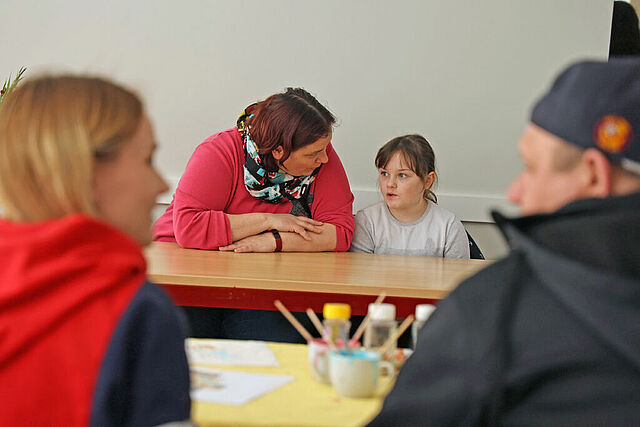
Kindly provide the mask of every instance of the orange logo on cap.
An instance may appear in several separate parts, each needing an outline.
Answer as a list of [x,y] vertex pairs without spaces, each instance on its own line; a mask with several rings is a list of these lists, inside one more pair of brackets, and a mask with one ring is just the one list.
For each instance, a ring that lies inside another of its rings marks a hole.
[[615,115],[607,115],[600,119],[596,125],[595,136],[597,146],[603,150],[612,153],[619,153],[625,149],[630,141],[632,134],[632,129],[630,123],[623,117]]

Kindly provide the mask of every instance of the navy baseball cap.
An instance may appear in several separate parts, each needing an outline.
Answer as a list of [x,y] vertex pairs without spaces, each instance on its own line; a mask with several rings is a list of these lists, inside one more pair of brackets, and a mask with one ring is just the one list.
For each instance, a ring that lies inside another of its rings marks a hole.
[[640,58],[613,58],[607,62],[588,61],[580,62],[570,66],[558,76],[551,88],[536,104],[531,115],[531,122],[566,141],[581,148],[596,148],[605,154],[610,160],[618,163],[627,170],[640,174]]

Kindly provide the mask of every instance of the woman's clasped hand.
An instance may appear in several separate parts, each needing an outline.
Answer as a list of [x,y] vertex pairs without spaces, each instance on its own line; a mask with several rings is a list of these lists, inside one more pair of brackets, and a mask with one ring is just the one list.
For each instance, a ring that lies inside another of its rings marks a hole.
[[309,233],[321,233],[323,223],[303,216],[297,216],[290,214],[272,214],[264,213],[267,232],[255,235],[247,236],[229,245],[218,248],[222,251],[247,252],[272,252],[276,250],[276,240],[273,234],[267,231],[273,230],[296,233],[307,241],[311,240]]

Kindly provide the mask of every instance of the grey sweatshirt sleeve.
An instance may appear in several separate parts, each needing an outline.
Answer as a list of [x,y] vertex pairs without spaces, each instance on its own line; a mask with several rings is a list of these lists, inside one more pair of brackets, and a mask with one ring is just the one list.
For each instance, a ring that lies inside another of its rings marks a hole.
[[460,221],[455,217],[447,226],[445,248],[444,253],[444,257],[451,258],[463,258],[470,259],[470,250],[466,230]]
[[374,248],[375,248],[373,236],[373,226],[370,218],[366,214],[364,210],[360,210],[355,217],[355,230],[350,249],[348,250],[351,252],[374,253]]

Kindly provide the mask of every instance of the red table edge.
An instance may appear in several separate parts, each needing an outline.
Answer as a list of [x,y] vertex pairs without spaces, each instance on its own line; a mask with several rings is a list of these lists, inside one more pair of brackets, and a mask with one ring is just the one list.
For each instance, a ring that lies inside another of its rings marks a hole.
[[[315,292],[307,292],[272,290],[220,287],[200,287],[196,286],[161,284],[160,286],[168,292],[176,305],[185,306],[267,310],[276,310],[273,301],[279,299],[292,312],[303,312],[309,307],[321,314],[324,303],[329,302],[340,302],[350,304],[353,315],[366,315],[369,303],[373,303],[377,296]],[[438,299],[388,296],[383,302],[396,305],[397,317],[404,317],[415,313],[415,306],[419,304],[437,304]]]

